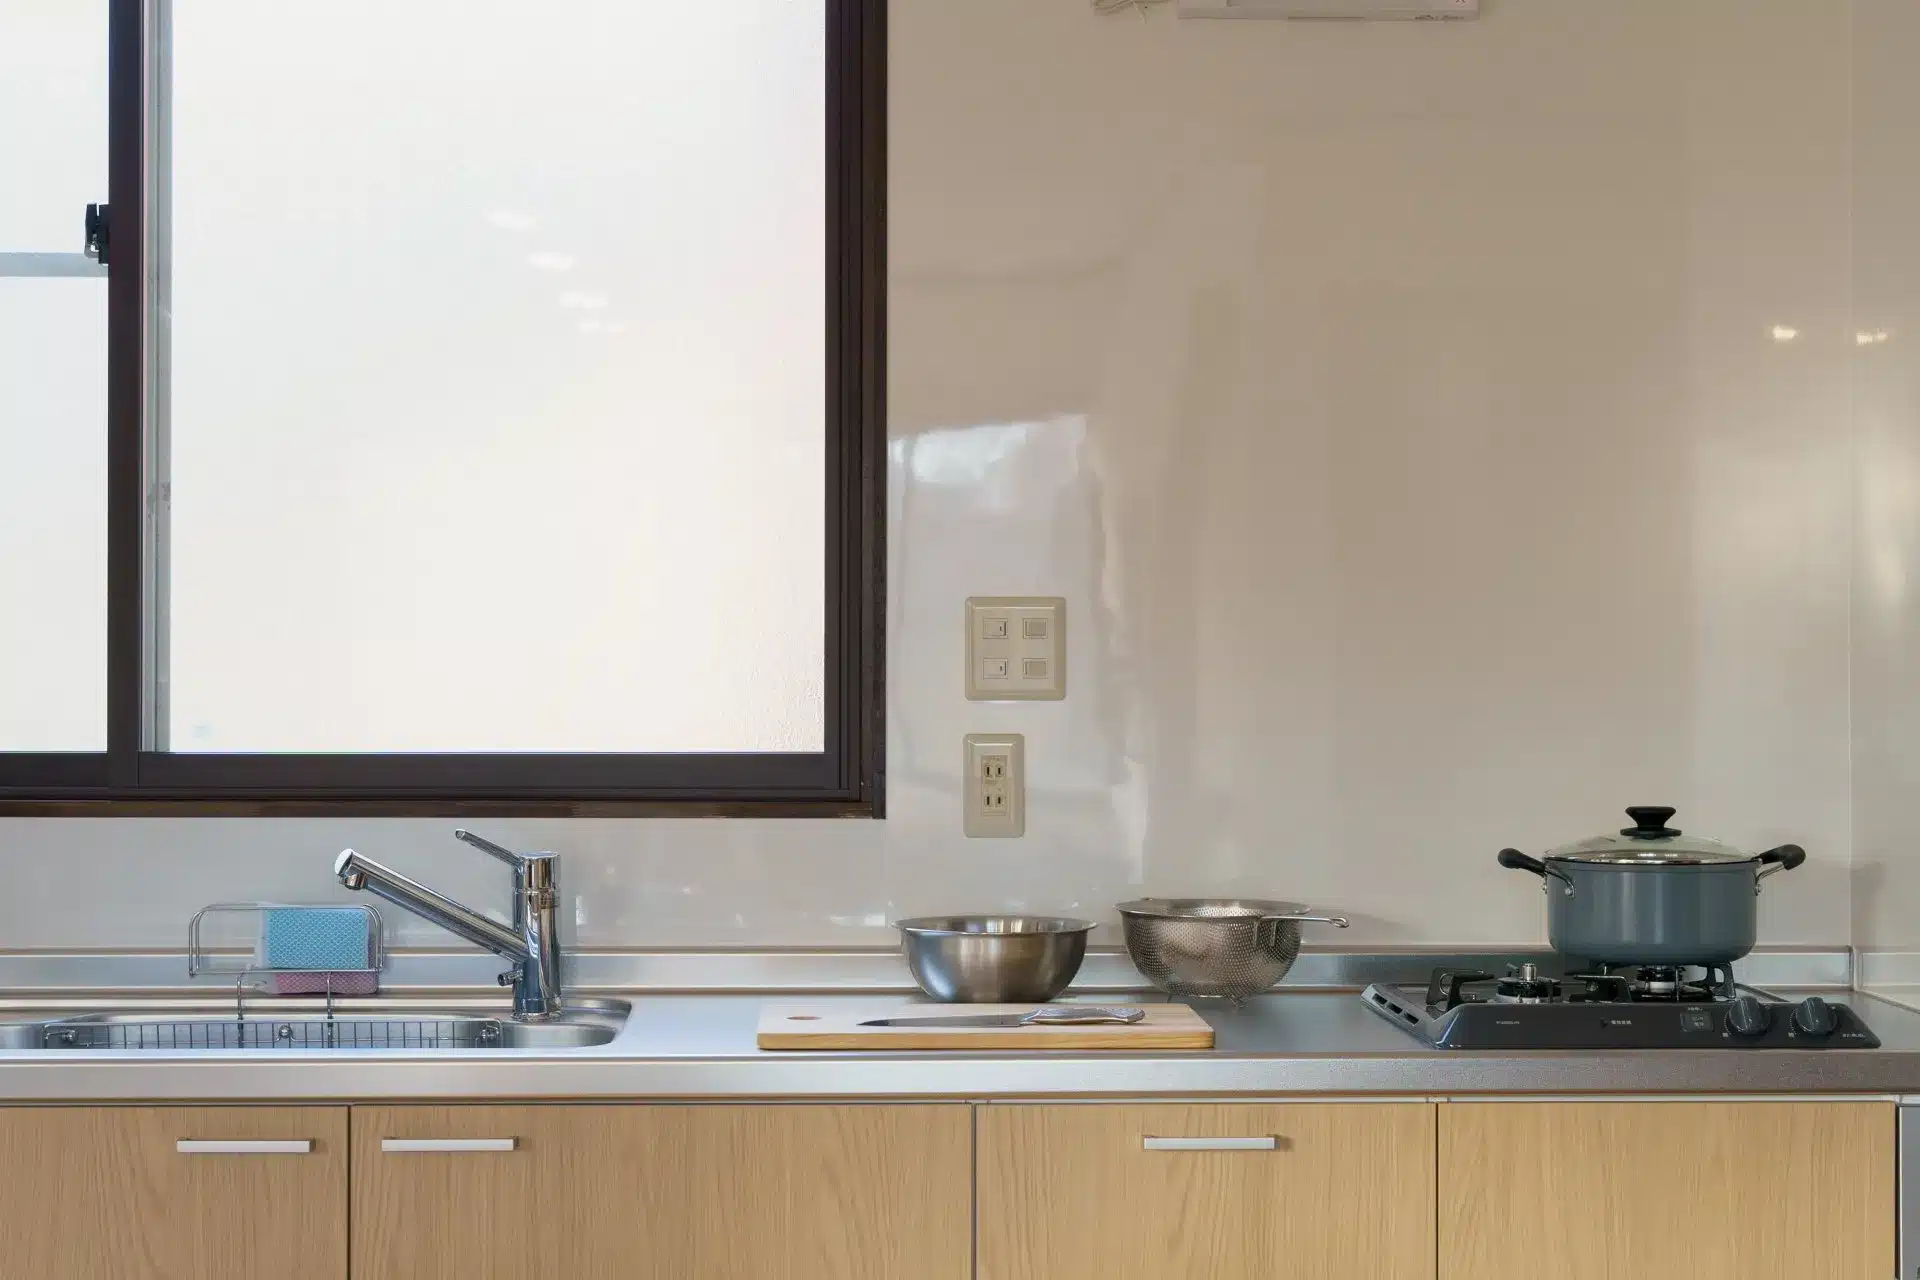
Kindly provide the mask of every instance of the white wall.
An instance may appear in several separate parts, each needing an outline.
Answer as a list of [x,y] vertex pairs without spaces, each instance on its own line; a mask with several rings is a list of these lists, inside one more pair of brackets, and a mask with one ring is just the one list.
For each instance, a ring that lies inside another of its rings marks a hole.
[[1914,238],[1920,225],[1920,86],[1913,73],[1920,60],[1920,9],[1905,0],[1855,0],[1854,154],[1856,171],[1854,288],[1858,330],[1870,339],[1855,349],[1854,388],[1857,453],[1853,687],[1856,853],[1854,934],[1857,945],[1875,951],[1920,951],[1920,922],[1911,908],[1920,896],[1920,663],[1915,661],[1920,630],[1920,354],[1920,250]]
[[[1798,840],[1813,858],[1762,897],[1764,942],[1844,943],[1851,929],[1847,594],[1854,522],[1849,446],[1849,28],[1846,8],[1787,0],[1491,0],[1477,25],[1200,23],[1094,17],[1080,0],[897,0],[893,7],[890,738],[887,822],[505,822],[477,824],[497,839],[559,850],[587,945],[885,944],[888,917],[921,910],[1029,908],[1094,914],[1140,892],[1258,891],[1340,909],[1356,921],[1341,943],[1534,942],[1544,937],[1536,882],[1493,865],[1502,844],[1533,848],[1619,824],[1625,804],[1674,803],[1682,825],[1751,846]],[[328,858],[348,842],[460,895],[498,893],[499,868],[450,841],[451,821],[1,822],[0,946],[177,944],[194,907],[220,897],[328,897]],[[1070,699],[996,708],[960,698],[961,599],[1032,591],[1071,598]],[[961,734],[998,728],[1027,732],[1032,799],[1024,841],[964,841],[956,805]],[[442,936],[398,919],[403,942]]]

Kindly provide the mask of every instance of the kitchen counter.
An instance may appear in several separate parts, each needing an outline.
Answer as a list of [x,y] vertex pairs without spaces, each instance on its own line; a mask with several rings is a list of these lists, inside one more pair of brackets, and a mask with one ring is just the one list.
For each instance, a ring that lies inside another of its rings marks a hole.
[[[0,1101],[334,1099],[995,1097],[1394,1094],[1430,1095],[1619,1092],[1920,1094],[1920,1012],[1864,993],[1774,988],[1783,998],[1815,993],[1855,1007],[1884,1043],[1878,1050],[1790,1051],[1731,1050],[1462,1052],[1430,1049],[1365,1008],[1352,991],[1285,991],[1254,999],[1243,1008],[1198,1006],[1217,1032],[1216,1048],[1202,1052],[770,1053],[755,1048],[755,1026],[763,1003],[796,1003],[796,993],[671,995],[632,992],[633,1014],[616,1040],[602,1047],[561,1051],[0,1051]],[[805,1002],[888,1009],[901,1003],[897,995],[804,996]],[[467,996],[434,1001],[437,1007],[497,1007]],[[6,1010],[72,1008],[47,1001],[9,1001]]]

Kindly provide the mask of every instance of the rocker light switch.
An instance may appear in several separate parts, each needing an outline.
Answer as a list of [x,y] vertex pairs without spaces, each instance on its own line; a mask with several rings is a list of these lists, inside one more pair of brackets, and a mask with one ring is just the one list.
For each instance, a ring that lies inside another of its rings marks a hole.
[[1065,599],[1060,597],[971,597],[966,601],[967,653],[966,697],[970,700],[1057,700],[1065,698]]

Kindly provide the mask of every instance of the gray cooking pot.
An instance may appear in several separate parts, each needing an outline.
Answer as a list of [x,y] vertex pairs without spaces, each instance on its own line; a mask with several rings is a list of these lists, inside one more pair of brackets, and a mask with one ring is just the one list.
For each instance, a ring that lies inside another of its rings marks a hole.
[[1672,807],[1628,807],[1635,826],[1555,848],[1538,860],[1509,847],[1498,854],[1499,865],[1540,875],[1547,896],[1549,940],[1557,952],[1604,964],[1675,965],[1727,964],[1747,954],[1755,946],[1758,882],[1774,872],[1798,867],[1807,856],[1798,845],[1786,845],[1754,855],[1714,840],[1689,836],[1666,825],[1676,812]]

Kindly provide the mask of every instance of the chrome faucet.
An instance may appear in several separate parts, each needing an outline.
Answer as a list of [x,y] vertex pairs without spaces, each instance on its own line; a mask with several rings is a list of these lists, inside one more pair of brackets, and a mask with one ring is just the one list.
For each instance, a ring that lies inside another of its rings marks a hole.
[[548,852],[522,855],[464,830],[455,830],[456,838],[508,864],[514,871],[514,893],[510,928],[350,849],[341,851],[333,871],[347,889],[368,891],[508,960],[514,966],[499,976],[500,984],[514,988],[514,1018],[523,1021],[545,1021],[562,1011],[557,927],[557,856]]

